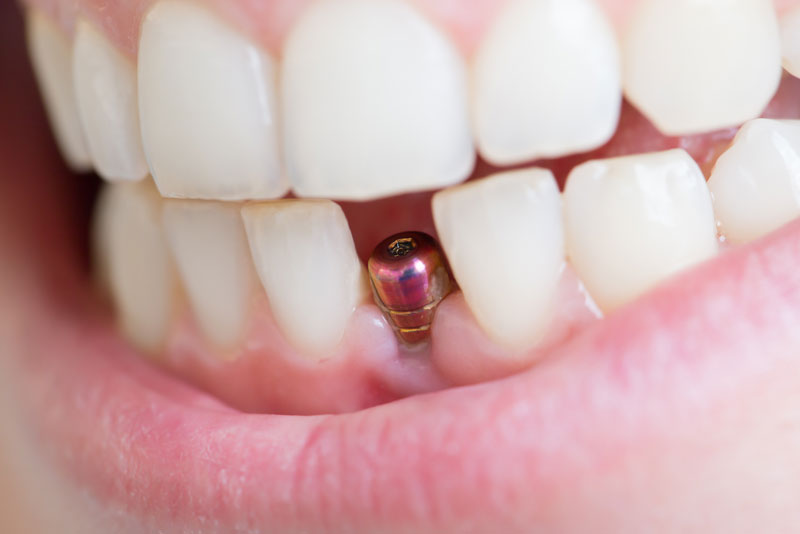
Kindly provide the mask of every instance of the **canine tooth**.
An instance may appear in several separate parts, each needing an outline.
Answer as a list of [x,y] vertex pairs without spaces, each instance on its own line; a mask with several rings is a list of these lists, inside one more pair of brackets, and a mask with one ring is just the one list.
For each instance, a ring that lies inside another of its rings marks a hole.
[[602,145],[613,135],[618,121],[622,96],[618,45],[610,24],[592,0],[514,0],[493,24],[475,57],[473,71],[473,115],[476,125],[477,144],[482,155],[494,164],[511,164],[542,157],[555,157],[588,150]]
[[475,162],[468,118],[467,85],[464,62],[452,44],[431,24],[405,2],[394,0],[329,0],[311,4],[295,26],[286,43],[283,56],[282,91],[287,169],[293,188],[298,195],[346,199],[365,199],[421,189],[431,189],[459,182],[469,175]]
[[93,162],[98,173],[109,180],[139,180],[148,175],[147,165],[142,148],[138,115],[135,66],[90,24],[81,19],[77,24],[74,48],[73,73],[77,105]]
[[591,295],[602,310],[607,312],[624,305],[674,273],[713,256],[719,249],[710,195],[703,175],[697,165],[685,151],[678,149],[664,152],[588,162],[575,168],[568,177],[564,195],[566,241],[568,257]]
[[231,200],[280,197],[288,190],[281,169],[278,148],[273,59],[224,23],[209,11],[193,3],[169,0],[158,3],[147,13],[142,26],[138,62],[139,107],[144,148],[155,181],[163,196]]
[[91,169],[91,161],[78,113],[73,85],[72,70],[72,45],[65,34],[46,16],[35,10],[30,10],[27,19],[27,32],[28,46],[32,64],[40,88],[56,141],[68,165],[76,172],[83,172]]
[[224,349],[233,348],[243,337],[250,309],[250,301],[257,283],[240,213],[240,205],[208,201],[170,200],[164,204],[164,227],[174,259],[194,315],[206,336],[218,347]]
[[772,0],[643,0],[636,9],[627,27],[623,48],[624,87],[627,97],[654,122],[663,133],[671,135],[693,134],[736,125],[760,115],[777,89],[781,75],[779,30]]
[[720,231],[733,242],[738,243],[751,241],[776,229],[800,215],[800,121],[757,119],[744,125],[738,133],[732,146],[718,159],[708,183],[713,196],[715,213],[720,225]]
[[273,202],[247,205],[241,209],[256,269],[268,297],[273,317],[288,339],[298,348],[313,358],[321,358],[340,342],[351,314],[365,295],[365,278],[344,213],[338,205],[328,200],[286,200]]
[[177,308],[178,283],[161,224],[161,200],[151,183],[146,182],[107,184],[102,206],[103,212],[98,218],[99,224],[107,224],[108,228],[99,233],[108,248],[105,264],[108,270],[108,283],[116,306],[121,329],[134,344],[147,351],[154,352],[163,346]]
[[541,168],[504,173],[439,192],[433,197],[433,210],[437,231],[457,281],[473,314],[489,335],[499,342],[516,349],[530,348],[542,335],[551,320],[552,305],[565,256],[560,192],[552,173]]
[[790,73],[796,77],[800,77],[800,7],[797,7],[782,15],[780,21],[782,47],[783,63],[784,68]]

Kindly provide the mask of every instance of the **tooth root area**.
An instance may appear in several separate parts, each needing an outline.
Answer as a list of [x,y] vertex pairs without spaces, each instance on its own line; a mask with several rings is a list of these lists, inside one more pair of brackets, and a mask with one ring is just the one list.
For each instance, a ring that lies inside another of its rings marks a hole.
[[234,200],[273,198],[283,196],[287,189],[278,152],[274,63],[271,57],[209,11],[192,2],[168,0],[156,4],[146,15],[142,26],[138,60],[138,92],[143,145],[155,182],[164,196],[171,197]]
[[437,230],[455,276],[471,310],[486,332],[497,341],[514,349],[527,349],[541,338],[552,317],[553,302],[565,255],[560,194],[554,176],[547,170],[534,169],[504,173],[437,193],[433,200],[433,211]]
[[780,22],[783,63],[786,70],[796,77],[800,77],[800,6],[799,6],[782,15]]
[[242,208],[242,215],[257,273],[267,294],[272,315],[288,340],[299,350],[311,359],[324,358],[339,344],[351,315],[363,297],[365,285],[364,270],[358,259],[348,224],[340,207],[333,202],[325,200],[284,200],[274,202],[248,205]]
[[142,182],[107,185],[102,192],[95,221],[102,229],[96,232],[100,249],[97,255],[99,262],[98,268],[104,271],[100,278],[106,280],[115,305],[121,329],[134,345],[149,352],[156,352],[162,348],[177,312],[179,288],[174,268],[166,242],[161,221],[162,201],[151,182]]
[[125,57],[96,29],[86,21],[78,20],[74,44],[73,73],[76,99],[81,120],[94,164],[98,173],[109,180],[139,180],[147,176],[148,170],[141,144],[137,98],[135,67],[132,62]]
[[72,68],[72,45],[67,37],[54,22],[35,9],[30,9],[27,18],[27,31],[28,47],[33,67],[57,143],[66,162],[76,173],[91,170],[91,161],[78,113],[73,83]]
[[564,195],[566,242],[569,259],[595,301],[602,310],[608,312],[632,300],[674,273],[713,256],[719,248],[710,195],[704,177],[697,165],[684,150],[672,150],[665,152],[589,162],[575,168],[568,177]]
[[619,117],[622,96],[618,45],[611,25],[592,0],[514,0],[495,21],[477,52],[474,62],[473,89],[473,113],[475,118],[477,142],[482,155],[495,164],[513,164],[541,157],[557,157],[598,147],[606,142],[614,133]]
[[757,119],[744,125],[738,133],[731,147],[718,159],[708,183],[714,199],[714,208],[722,233],[734,243],[748,242],[769,233],[800,215],[800,121]]
[[475,162],[468,115],[466,68],[463,59],[446,37],[406,2],[394,0],[342,0],[317,2],[310,5],[293,28],[283,49],[282,88],[285,151],[289,178],[298,196],[356,199],[368,199],[416,190],[432,189],[456,183],[468,177]]
[[164,226],[170,248],[193,313],[201,329],[212,343],[219,349],[233,349],[242,341],[250,311],[250,304],[257,284],[246,236],[240,214],[241,205],[207,201],[169,200],[164,203]]
[[686,135],[735,126],[760,115],[776,92],[781,77],[779,30],[773,2],[769,0],[728,0],[708,1],[686,0],[643,0],[635,9],[624,36],[623,53],[624,88],[629,99],[666,135]]

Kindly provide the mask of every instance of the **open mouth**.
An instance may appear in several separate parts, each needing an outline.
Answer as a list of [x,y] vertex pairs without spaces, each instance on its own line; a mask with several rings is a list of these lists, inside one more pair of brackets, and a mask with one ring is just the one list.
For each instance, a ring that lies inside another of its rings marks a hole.
[[[579,531],[588,522],[607,532],[640,531],[667,516],[695,529],[740,517],[745,502],[769,516],[787,504],[778,496],[757,504],[734,490],[706,505],[728,477],[764,478],[777,486],[797,473],[766,470],[760,437],[785,424],[785,400],[795,398],[800,338],[800,225],[800,34],[800,9],[791,2],[594,2],[587,0],[479,2],[467,9],[441,1],[351,0],[248,2],[141,1],[118,6],[41,0],[26,5],[27,45],[55,139],[71,174],[52,161],[22,58],[8,59],[2,68],[21,85],[7,88],[0,231],[3,339],[8,341],[4,386],[13,400],[30,462],[48,473],[23,491],[63,493],[62,507],[99,511],[101,518],[74,526],[75,532],[486,532]],[[386,281],[371,266],[381,258],[419,267],[422,297],[409,304],[396,291],[411,291],[408,270]],[[664,492],[657,511],[634,513],[644,481]],[[9,34],[22,31],[6,6]],[[86,175],[91,169],[103,178],[98,191]],[[667,499],[667,488],[685,488],[680,499]],[[444,283],[430,283],[433,264]]]

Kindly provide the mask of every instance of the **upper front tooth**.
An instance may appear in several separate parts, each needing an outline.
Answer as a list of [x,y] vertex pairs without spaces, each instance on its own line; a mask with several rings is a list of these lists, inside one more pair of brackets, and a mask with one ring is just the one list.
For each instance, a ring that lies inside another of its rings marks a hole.
[[168,240],[190,304],[201,329],[218,348],[231,349],[242,340],[250,310],[250,302],[256,286],[256,279],[240,213],[240,205],[208,201],[171,200],[164,204],[164,225]]
[[469,129],[465,67],[462,58],[442,34],[405,2],[394,0],[329,0],[311,4],[294,28],[285,45],[282,78],[285,143],[287,167],[292,186],[299,195],[335,198],[365,199],[419,189],[430,189],[459,182],[470,174],[475,157]]
[[779,32],[772,0],[643,0],[629,22],[623,48],[624,60],[624,86],[628,98],[648,116],[663,133],[673,135],[697,133],[736,125],[760,115],[776,91],[781,77]]
[[603,311],[610,311],[632,300],[668,276],[715,254],[718,246],[712,203],[704,177],[697,165],[684,150],[673,150],[665,152],[589,162],[575,168],[569,176],[564,193],[565,226],[568,257],[591,295]]
[[28,44],[31,60],[58,145],[69,166],[76,172],[88,171],[91,167],[91,162],[78,113],[73,85],[72,68],[72,47],[67,37],[53,22],[37,11],[33,9],[28,13],[27,24]]
[[800,215],[800,121],[757,119],[744,125],[737,135],[731,148],[718,159],[708,183],[714,199],[715,212],[720,224],[720,230],[730,240],[737,243],[750,241],[768,233]]
[[116,306],[121,328],[134,344],[150,352],[156,351],[163,347],[179,303],[177,279],[161,225],[161,199],[149,180],[144,182],[114,184],[106,186],[99,203],[95,224],[102,225],[103,230],[98,233],[101,259],[100,268],[109,269],[103,277],[108,281],[110,291]]
[[77,103],[93,162],[98,173],[108,179],[135,180],[144,178],[149,173],[142,148],[138,114],[135,68],[132,62],[127,59],[98,31],[86,21],[80,20],[77,25],[75,38],[73,71]]
[[279,162],[274,87],[273,59],[205,9],[193,3],[178,1],[166,1],[157,4],[148,12],[142,27],[138,61],[139,103],[143,144],[154,178],[163,196],[234,200],[253,198],[272,198],[282,196],[287,188]]
[[299,349],[314,358],[322,358],[340,342],[352,313],[365,294],[365,282],[363,269],[358,259],[347,221],[340,207],[329,200],[286,200],[268,203],[247,205],[241,210],[257,272],[268,297],[271,311],[278,325],[289,340]]
[[800,77],[800,7],[797,7],[782,15],[780,21],[782,48],[783,60],[783,64],[787,71],[797,77]]
[[496,164],[510,164],[542,157],[554,157],[587,150],[604,144],[614,133],[619,116],[621,100],[619,52],[614,33],[604,15],[591,0],[514,0],[495,21],[475,57],[473,83],[473,114],[475,119],[477,142],[482,156]]
[[564,243],[560,195],[554,176],[547,170],[534,169],[504,173],[437,193],[432,200],[437,231],[457,281],[473,314],[490,336],[500,343],[518,350],[528,348],[540,339],[550,321],[557,284],[564,261]]

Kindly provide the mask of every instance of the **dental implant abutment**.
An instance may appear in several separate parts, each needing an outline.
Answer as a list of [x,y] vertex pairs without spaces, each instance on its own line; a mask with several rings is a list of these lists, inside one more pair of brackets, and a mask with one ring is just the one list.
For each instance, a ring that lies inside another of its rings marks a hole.
[[382,311],[401,342],[408,348],[417,348],[428,343],[431,325],[438,305],[452,290],[454,285],[442,251],[434,238],[422,232],[405,232],[388,237],[377,246],[368,260],[369,276],[375,302]]

